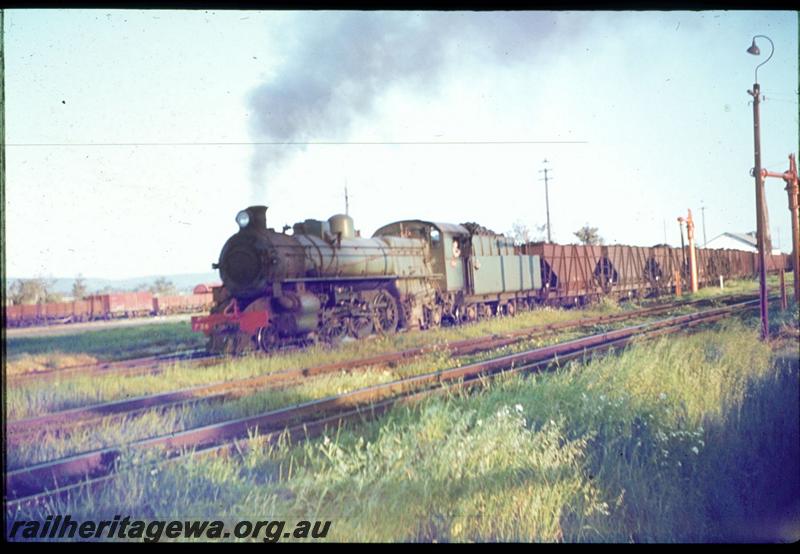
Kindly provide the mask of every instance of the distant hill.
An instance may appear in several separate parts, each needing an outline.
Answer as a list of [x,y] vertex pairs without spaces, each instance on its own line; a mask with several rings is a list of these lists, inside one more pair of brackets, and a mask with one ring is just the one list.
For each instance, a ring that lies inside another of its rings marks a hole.
[[[198,284],[203,283],[220,282],[219,274],[216,270],[210,272],[167,275],[153,275],[120,279],[108,279],[84,277],[89,292],[96,292],[108,287],[121,291],[131,290],[142,284],[151,285],[159,278],[163,277],[169,280],[175,285],[179,292],[190,292]],[[70,294],[75,277],[68,278],[52,278],[55,282],[54,291],[64,294]],[[6,284],[13,283],[18,277],[6,277]]]

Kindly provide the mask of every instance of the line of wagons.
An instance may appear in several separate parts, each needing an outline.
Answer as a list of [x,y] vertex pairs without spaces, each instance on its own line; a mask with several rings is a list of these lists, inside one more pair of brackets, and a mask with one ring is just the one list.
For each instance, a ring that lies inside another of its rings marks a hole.
[[[664,245],[645,247],[617,245],[590,246],[582,245],[563,245],[547,243],[530,243],[514,247],[514,253],[539,257],[542,287],[539,301],[546,304],[565,305],[581,304],[605,296],[622,298],[652,296],[673,293],[679,281],[683,290],[688,292],[689,282],[688,248],[674,248]],[[725,280],[754,278],[759,272],[758,257],[756,253],[737,250],[696,248],[698,286],[719,286],[721,277]],[[791,270],[791,257],[783,253],[766,256],[767,273]]]
[[143,317],[189,313],[208,312],[213,304],[212,285],[197,285],[192,294],[180,295],[154,295],[149,292],[129,292],[98,294],[88,296],[82,299],[68,302],[54,302],[37,304],[5,306],[6,327],[12,327],[83,322],[88,321]]

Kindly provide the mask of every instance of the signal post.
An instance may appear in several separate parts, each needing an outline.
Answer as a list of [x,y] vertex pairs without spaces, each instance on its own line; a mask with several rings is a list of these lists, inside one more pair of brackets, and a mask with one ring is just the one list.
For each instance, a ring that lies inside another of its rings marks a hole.
[[761,178],[771,177],[783,179],[786,183],[786,188],[788,199],[788,204],[791,215],[792,231],[792,261],[794,284],[794,298],[796,303],[800,304],[800,250],[799,246],[800,240],[800,216],[798,206],[800,203],[800,185],[798,182],[798,174],[796,162],[794,154],[789,154],[789,169],[783,173],[770,172],[765,169],[761,169]]
[[689,208],[687,218],[679,217],[678,219],[679,223],[684,223],[686,224],[689,253],[688,259],[690,284],[692,293],[696,293],[698,290],[698,276],[696,256],[694,236],[694,225],[691,211]]

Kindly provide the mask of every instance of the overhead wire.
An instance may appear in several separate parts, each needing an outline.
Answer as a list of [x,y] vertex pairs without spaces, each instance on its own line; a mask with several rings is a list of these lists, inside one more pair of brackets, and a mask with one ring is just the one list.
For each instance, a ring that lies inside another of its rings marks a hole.
[[97,146],[120,147],[149,147],[176,146],[181,147],[192,146],[339,146],[402,145],[400,146],[460,145],[521,145],[544,144],[588,144],[588,141],[534,141],[530,140],[520,141],[507,140],[509,141],[327,141],[305,142],[269,142],[263,141],[241,142],[157,142],[105,143],[7,143],[6,146],[19,147],[92,147]]

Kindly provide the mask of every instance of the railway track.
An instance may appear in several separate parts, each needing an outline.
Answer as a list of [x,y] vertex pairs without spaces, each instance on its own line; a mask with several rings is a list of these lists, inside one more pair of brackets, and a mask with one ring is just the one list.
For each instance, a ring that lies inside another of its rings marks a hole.
[[[84,365],[5,376],[9,385],[23,384],[43,380],[51,380],[86,376],[90,377],[110,375],[121,376],[134,376],[159,373],[176,362],[189,362],[202,366],[212,364],[224,358],[224,356],[209,354],[202,350],[191,351]],[[660,304],[620,314],[607,315],[533,327],[503,335],[510,338],[521,337],[538,333],[544,333],[619,321],[631,318],[657,314],[683,307],[708,305],[717,302],[739,302],[757,297],[753,295],[738,295]],[[421,355],[431,351],[426,346],[399,353],[388,354],[384,356],[397,356],[401,359]],[[344,362],[338,365],[338,370],[345,370],[351,368],[347,364],[355,363],[361,365],[361,360],[354,362]],[[391,359],[384,361],[379,360],[371,363],[388,363],[395,360]]]
[[713,322],[759,306],[756,299],[719,308],[668,318],[580,338],[545,347],[507,355],[460,367],[435,371],[267,412],[259,415],[211,424],[180,432],[137,441],[121,447],[108,448],[6,472],[6,509],[12,511],[76,492],[82,487],[94,488],[101,487],[121,468],[117,466],[126,452],[158,454],[160,460],[173,460],[189,453],[196,455],[215,455],[247,449],[246,439],[257,431],[265,441],[273,441],[286,432],[294,440],[318,435],[327,427],[356,419],[374,417],[399,404],[409,403],[459,387],[471,387],[500,374],[541,370],[556,362],[562,362],[625,346],[639,338],[650,338]]
[[[421,347],[302,369],[289,369],[253,377],[190,387],[184,389],[91,405],[8,422],[6,429],[6,440],[11,444],[32,440],[42,433],[71,434],[77,429],[108,418],[124,419],[152,409],[164,410],[188,403],[222,401],[244,393],[254,393],[261,390],[293,384],[304,378],[404,362],[435,351],[446,351],[455,356],[464,356],[484,351],[490,351],[561,330],[615,323],[659,314],[676,308],[671,305],[661,305],[625,313],[593,317],[524,329],[499,336],[495,335],[457,341],[438,345]],[[693,304],[684,302],[680,307]]]
[[73,366],[62,368],[16,374],[7,376],[7,383],[13,385],[38,381],[46,381],[58,379],[86,376],[92,377],[113,374],[117,376],[128,376],[159,372],[173,364],[181,362],[192,362],[200,365],[214,362],[223,357],[209,354],[202,350],[191,350],[191,351],[149,356],[124,360],[120,360]]

